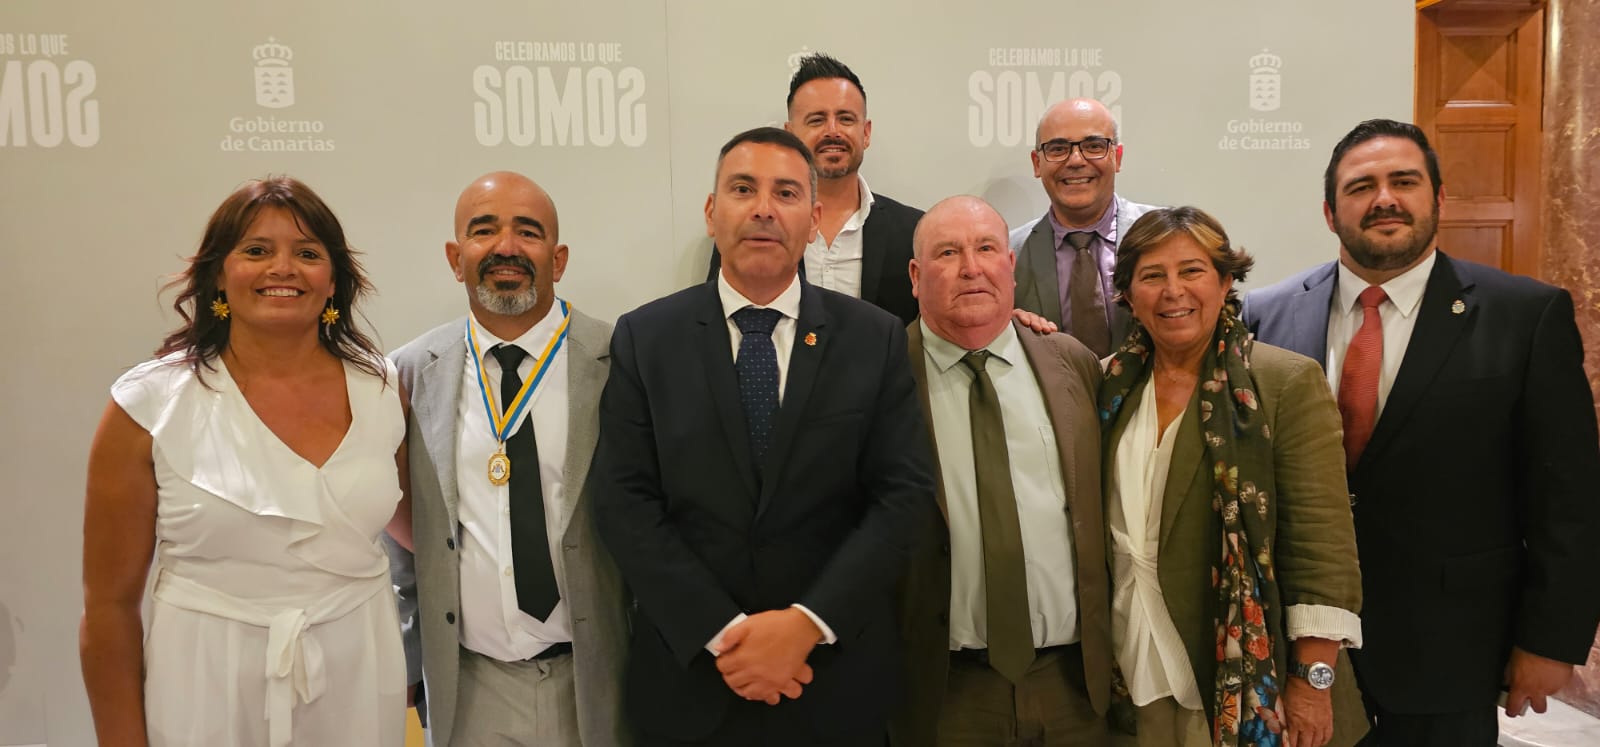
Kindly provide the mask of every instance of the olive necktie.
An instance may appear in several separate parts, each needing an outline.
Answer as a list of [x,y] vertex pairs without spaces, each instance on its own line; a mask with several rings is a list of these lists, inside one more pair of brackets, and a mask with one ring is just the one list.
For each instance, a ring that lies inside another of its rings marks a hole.
[[968,353],[962,360],[974,375],[969,397],[969,406],[983,555],[986,608],[988,657],[990,666],[1014,683],[1020,683],[1035,658],[1019,518],[1010,471],[1009,457],[999,398],[985,367],[990,352],[981,350]]

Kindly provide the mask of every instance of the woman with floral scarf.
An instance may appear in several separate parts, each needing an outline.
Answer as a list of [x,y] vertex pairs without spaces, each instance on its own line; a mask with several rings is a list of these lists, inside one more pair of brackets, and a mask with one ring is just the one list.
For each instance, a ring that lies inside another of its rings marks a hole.
[[1236,281],[1242,281],[1254,260],[1230,244],[1220,223],[1194,207],[1155,210],[1139,219],[1121,240],[1112,281],[1136,321],[1128,338],[1109,359],[1100,401],[1113,582],[1113,638],[1121,680],[1135,709],[1140,747],[1239,745],[1311,747],[1355,744],[1366,728],[1345,646],[1360,646],[1360,579],[1346,483],[1339,412],[1319,366],[1306,357],[1252,341],[1237,315]]

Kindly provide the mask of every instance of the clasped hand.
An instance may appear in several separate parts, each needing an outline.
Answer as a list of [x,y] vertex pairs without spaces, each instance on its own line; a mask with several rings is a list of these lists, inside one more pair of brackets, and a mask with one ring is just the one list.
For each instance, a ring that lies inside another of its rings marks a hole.
[[806,660],[811,650],[821,640],[821,632],[806,614],[795,608],[753,614],[724,633],[716,665],[730,689],[746,699],[763,701],[770,705],[778,705],[783,695],[793,699],[800,697],[803,687],[812,681],[813,673]]

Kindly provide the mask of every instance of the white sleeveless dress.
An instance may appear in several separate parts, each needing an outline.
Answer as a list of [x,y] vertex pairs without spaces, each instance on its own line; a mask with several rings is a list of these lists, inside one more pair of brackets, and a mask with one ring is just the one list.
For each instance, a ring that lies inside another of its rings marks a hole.
[[112,398],[152,437],[158,498],[152,608],[145,643],[145,708],[150,745],[404,745],[405,665],[386,555],[378,539],[401,497],[394,455],[406,433],[395,371],[388,362],[388,384],[346,363],[345,367],[352,422],[337,450],[320,469],[294,453],[257,417],[220,361],[199,380],[176,355],[138,365],[113,385]]

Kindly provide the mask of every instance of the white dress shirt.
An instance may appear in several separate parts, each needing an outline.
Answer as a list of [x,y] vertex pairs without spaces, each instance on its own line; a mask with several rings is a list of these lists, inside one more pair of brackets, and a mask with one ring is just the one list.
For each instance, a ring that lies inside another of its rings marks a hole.
[[862,294],[862,273],[864,253],[863,228],[870,213],[874,198],[864,178],[858,172],[859,208],[846,221],[830,245],[820,230],[816,239],[807,246],[804,253],[804,264],[807,281],[814,285],[859,298]]
[[[563,594],[545,622],[519,610],[511,551],[509,484],[494,486],[487,477],[487,462],[499,450],[483,400],[470,347],[462,371],[462,390],[457,409],[458,424],[456,459],[460,545],[461,644],[474,652],[503,661],[518,661],[530,658],[553,644],[572,641],[571,612]],[[548,545],[559,588],[564,580],[558,525],[565,505],[564,468],[567,446],[568,345],[561,345],[513,434],[531,422],[535,430]],[[543,352],[563,320],[558,303],[548,315],[512,342],[528,353],[517,369],[525,383],[534,370],[535,358]],[[501,366],[490,350],[502,342],[472,318],[483,366],[496,406],[505,407],[500,396]],[[516,464],[514,470],[530,469],[527,465]]]
[[[778,397],[781,404],[787,380],[787,368],[794,341],[802,290],[798,273],[787,288],[769,304],[764,306],[753,303],[732,287],[719,270],[717,282],[719,294],[730,336],[731,354],[736,364],[743,335],[733,317],[734,313],[746,307],[775,309],[782,314],[771,335],[775,349],[778,372]],[[823,620],[802,604],[790,605],[802,612],[822,631],[823,643],[832,644],[837,640],[834,632]],[[719,631],[704,647],[714,655],[720,655],[722,637],[730,629],[746,619],[747,615],[741,612]]]
[[[1418,308],[1437,257],[1436,252],[1430,252],[1420,264],[1380,285],[1389,297],[1378,307],[1383,333],[1383,342],[1376,416],[1381,416],[1385,403],[1396,377],[1415,326]],[[1333,392],[1337,396],[1345,358],[1351,341],[1363,323],[1364,313],[1357,296],[1370,285],[1356,276],[1342,261],[1338,263],[1337,285],[1331,300],[1327,336],[1326,372]]]
[[[1080,639],[1073,537],[1058,446],[1043,395],[1013,325],[1007,324],[997,338],[984,347],[991,353],[985,368],[998,394],[1022,539],[1033,645],[1037,648],[1074,643]],[[927,374],[928,397],[948,515],[951,560],[950,649],[987,647],[986,595],[981,524],[971,428],[970,393],[975,376],[961,361],[969,351],[936,335],[922,322]]]
[[1199,710],[1204,706],[1186,649],[1164,601],[1158,573],[1160,527],[1165,489],[1176,435],[1184,413],[1180,413],[1163,432],[1159,427],[1152,375],[1145,385],[1118,446],[1115,464],[1108,477],[1110,498],[1106,517],[1111,537],[1113,596],[1113,647],[1134,705],[1143,706],[1169,695],[1186,709]]

